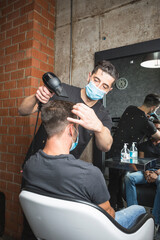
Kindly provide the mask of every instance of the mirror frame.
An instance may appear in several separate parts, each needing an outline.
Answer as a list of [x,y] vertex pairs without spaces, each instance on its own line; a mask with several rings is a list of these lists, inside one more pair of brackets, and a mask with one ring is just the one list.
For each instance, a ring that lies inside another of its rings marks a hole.
[[[114,60],[114,59],[126,57],[138,55],[147,53],[160,51],[160,38],[158,39],[152,40],[138,43],[121,47],[105,50],[97,52],[95,52],[94,58],[95,66],[99,61],[106,60]],[[102,153],[96,146],[95,139],[93,142],[93,164],[99,168],[104,174],[105,168],[105,153]]]

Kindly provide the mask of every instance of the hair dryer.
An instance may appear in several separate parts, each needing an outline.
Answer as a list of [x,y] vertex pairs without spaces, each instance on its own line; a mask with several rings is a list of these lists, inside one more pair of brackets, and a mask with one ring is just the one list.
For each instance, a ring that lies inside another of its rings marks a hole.
[[59,79],[54,73],[50,72],[46,72],[42,77],[43,82],[45,86],[50,90],[48,91],[54,92],[57,96],[61,97],[65,97],[68,98],[68,96],[65,90],[62,85],[60,80]]

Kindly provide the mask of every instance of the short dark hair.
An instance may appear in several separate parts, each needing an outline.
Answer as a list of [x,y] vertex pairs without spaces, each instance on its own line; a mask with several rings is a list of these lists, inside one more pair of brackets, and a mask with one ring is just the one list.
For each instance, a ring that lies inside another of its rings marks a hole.
[[69,102],[60,100],[52,100],[42,106],[41,111],[41,116],[42,122],[44,126],[47,133],[48,138],[49,138],[56,134],[60,134],[65,128],[69,123],[67,119],[67,117],[76,118],[78,117],[70,111],[74,108],[73,107],[74,103]]
[[110,62],[106,60],[101,60],[103,61],[98,62],[94,68],[92,72],[92,74],[96,73],[98,70],[99,69],[100,69],[105,72],[107,73],[115,79],[115,81],[119,78],[119,74],[116,69],[114,65]]
[[146,96],[143,104],[148,107],[156,106],[157,108],[160,104],[160,95],[156,94],[152,94],[154,93],[150,94]]

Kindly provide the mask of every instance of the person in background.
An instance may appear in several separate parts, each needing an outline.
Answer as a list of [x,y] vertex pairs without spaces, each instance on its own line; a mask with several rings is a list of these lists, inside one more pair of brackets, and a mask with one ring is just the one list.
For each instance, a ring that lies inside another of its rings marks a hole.
[[[136,185],[139,184],[145,184],[152,183],[156,184],[156,193],[153,206],[152,213],[155,219],[156,229],[157,230],[158,230],[160,223],[160,169],[151,169],[144,172],[139,171],[131,173],[127,173],[125,177],[126,192],[126,196],[127,206],[136,205],[138,204],[137,198]],[[142,158],[147,157],[160,158],[160,140],[156,140],[152,138],[147,141],[140,144],[139,147],[139,157]],[[158,131],[159,129],[160,131],[160,121],[158,120],[154,120],[153,122]]]
[[43,150],[40,149],[37,153],[29,158],[24,165],[23,172],[23,177],[25,181],[25,188],[44,194],[49,194],[54,197],[61,197],[69,199],[77,199],[96,204],[102,208],[116,220],[121,225],[126,228],[131,228],[141,214],[145,213],[144,207],[140,206],[132,206],[116,213],[110,205],[109,200],[110,197],[104,177],[100,170],[92,164],[76,158],[70,153],[70,149],[76,148],[79,140],[79,133],[78,124],[70,121],[72,119],[77,120],[77,115],[73,113],[73,103],[62,101],[50,101],[41,108],[41,115],[42,121],[47,134],[47,140]]
[[[110,152],[108,153],[108,157],[120,157],[121,150],[125,143],[129,143],[128,148],[130,148],[133,142],[137,142],[138,145],[142,141],[145,136],[152,136],[153,139],[158,140],[160,139],[160,131],[156,129],[155,125],[149,120],[148,115],[154,112],[159,108],[160,104],[160,95],[151,93],[146,96],[142,105],[138,107],[136,106],[131,106],[127,107],[120,119],[118,126],[113,137],[113,143]],[[111,195],[111,201],[110,199],[111,206],[115,209],[123,208],[123,204],[121,190],[121,178],[124,176],[125,172],[124,170],[113,169],[109,168],[109,183],[108,187]]]
[[[46,104],[50,100],[54,101],[58,99],[75,103],[72,110],[78,117],[78,119],[71,119],[69,120],[79,124],[79,139],[77,147],[70,152],[78,159],[82,153],[92,137],[95,136],[95,141],[97,146],[100,150],[105,152],[109,151],[113,140],[110,131],[112,125],[110,116],[108,110],[103,106],[102,101],[103,97],[110,92],[115,81],[118,77],[118,73],[115,68],[109,61],[103,60],[94,67],[93,71],[89,73],[86,87],[81,89],[81,88],[62,83],[62,85],[68,96],[68,98],[60,97],[53,93],[52,93],[44,86],[39,87],[35,94],[29,96],[24,99],[19,108],[19,115],[24,116],[29,115],[38,111],[39,103]],[[27,153],[23,164],[28,160],[30,156],[36,153],[39,149],[43,149],[45,145],[47,137],[47,134],[43,124],[41,124],[29,148]],[[30,227],[28,225],[25,220],[24,225],[24,229],[22,235],[22,240],[35,239],[31,233]],[[24,179],[22,179],[22,188],[24,184]]]

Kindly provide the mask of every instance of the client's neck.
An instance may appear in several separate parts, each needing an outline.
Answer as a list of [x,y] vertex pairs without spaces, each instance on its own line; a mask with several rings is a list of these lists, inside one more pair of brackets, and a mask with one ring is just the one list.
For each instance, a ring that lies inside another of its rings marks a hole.
[[47,139],[46,144],[43,150],[47,155],[54,155],[69,154],[69,148],[67,144],[65,143],[66,142],[61,140],[63,139],[59,139],[52,137],[54,138]]

